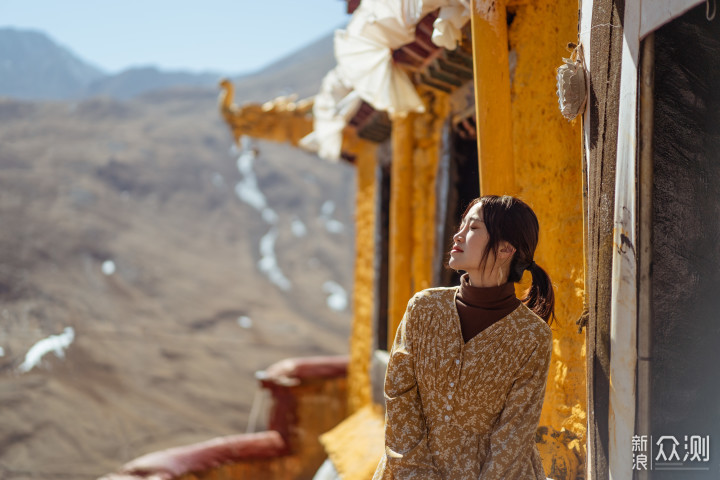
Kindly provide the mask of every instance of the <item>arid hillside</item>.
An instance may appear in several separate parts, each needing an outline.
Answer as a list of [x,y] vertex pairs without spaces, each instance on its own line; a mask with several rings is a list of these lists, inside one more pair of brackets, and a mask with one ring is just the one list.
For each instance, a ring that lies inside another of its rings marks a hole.
[[92,99],[75,102],[31,102],[0,98],[0,479],[93,479],[146,452],[246,431],[248,414],[257,390],[254,372],[288,356],[346,353],[351,314],[349,300],[352,282],[354,170],[345,164],[330,164],[289,146],[258,142],[256,156],[236,148],[216,109],[216,91],[200,88],[159,92],[126,101]]

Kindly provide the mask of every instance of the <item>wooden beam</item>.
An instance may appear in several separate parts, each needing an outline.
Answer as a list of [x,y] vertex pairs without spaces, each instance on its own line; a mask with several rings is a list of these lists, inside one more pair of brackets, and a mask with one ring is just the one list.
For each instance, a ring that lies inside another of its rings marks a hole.
[[605,480],[609,479],[608,462],[609,436],[608,428],[610,375],[610,315],[611,299],[610,284],[613,242],[611,219],[614,211],[618,108],[619,108],[620,66],[622,51],[622,20],[624,11],[620,0],[593,0],[590,6],[583,0],[580,36],[589,70],[590,85],[587,112],[583,120],[587,183],[587,278],[586,289],[588,312],[588,323],[586,327],[588,423],[586,480]]

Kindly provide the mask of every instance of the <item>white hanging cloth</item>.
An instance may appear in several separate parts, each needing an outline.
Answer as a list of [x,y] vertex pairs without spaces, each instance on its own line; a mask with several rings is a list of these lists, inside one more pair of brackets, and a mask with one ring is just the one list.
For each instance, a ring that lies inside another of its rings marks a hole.
[[424,105],[406,72],[393,63],[392,50],[414,41],[415,25],[406,23],[403,14],[403,2],[408,0],[363,0],[345,30],[338,30],[335,34],[335,54],[338,64],[337,70],[343,81],[352,86],[359,96],[377,110],[393,113],[424,112]]
[[315,152],[322,158],[333,161],[338,161],[341,155],[343,130],[351,118],[357,111],[362,101],[358,94],[349,86],[343,82],[334,68],[323,79],[320,92],[315,96],[313,107],[313,132],[304,137],[300,141],[300,146],[308,150]]
[[433,24],[433,31],[431,39],[434,44],[449,50],[455,50],[462,39],[462,28],[470,18],[470,13],[469,6],[459,0],[449,1],[447,5],[441,7],[437,18]]
[[456,48],[462,37],[461,30],[470,18],[470,0],[403,0],[402,10],[404,19],[407,24],[416,25],[426,15],[436,9],[440,9],[438,17],[433,24],[433,33],[431,39],[435,45],[451,50]]
[[415,37],[415,26],[417,22],[407,22],[404,13],[404,7],[408,0],[362,0],[361,4],[355,11],[346,29],[350,34],[361,36],[395,50],[403,45],[413,42]]

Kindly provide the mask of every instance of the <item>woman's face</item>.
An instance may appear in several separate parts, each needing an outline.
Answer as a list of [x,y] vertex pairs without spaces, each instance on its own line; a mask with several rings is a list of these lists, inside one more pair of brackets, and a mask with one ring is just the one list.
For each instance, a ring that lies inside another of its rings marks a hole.
[[[482,275],[481,266],[481,259],[489,239],[489,235],[483,220],[482,205],[480,202],[471,207],[463,219],[459,230],[453,237],[454,244],[451,251],[450,256],[449,265],[452,269],[465,271],[471,274],[478,274]],[[486,266],[486,271],[491,271],[496,259],[492,250],[488,254]]]

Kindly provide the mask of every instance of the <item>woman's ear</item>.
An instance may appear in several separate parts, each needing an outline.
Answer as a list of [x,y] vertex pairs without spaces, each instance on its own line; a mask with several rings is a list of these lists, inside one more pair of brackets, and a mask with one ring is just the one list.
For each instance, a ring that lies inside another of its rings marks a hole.
[[505,241],[501,241],[498,256],[502,258],[507,258],[512,257],[516,250],[512,245]]

